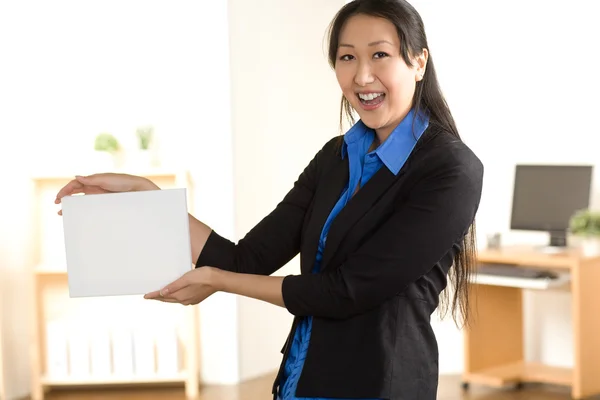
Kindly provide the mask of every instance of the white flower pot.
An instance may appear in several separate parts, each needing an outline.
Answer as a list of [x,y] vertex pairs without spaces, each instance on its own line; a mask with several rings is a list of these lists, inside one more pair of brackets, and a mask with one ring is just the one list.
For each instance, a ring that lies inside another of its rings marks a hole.
[[583,255],[587,257],[591,257],[600,255],[600,238],[593,237],[591,238],[583,238],[581,241],[581,247]]

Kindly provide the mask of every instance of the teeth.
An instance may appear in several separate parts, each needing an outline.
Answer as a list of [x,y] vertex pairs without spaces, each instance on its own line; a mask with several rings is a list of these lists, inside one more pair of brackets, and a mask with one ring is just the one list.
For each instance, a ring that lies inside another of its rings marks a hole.
[[358,95],[360,99],[367,101],[370,101],[378,97],[383,95],[383,93],[373,93],[365,94],[359,93]]

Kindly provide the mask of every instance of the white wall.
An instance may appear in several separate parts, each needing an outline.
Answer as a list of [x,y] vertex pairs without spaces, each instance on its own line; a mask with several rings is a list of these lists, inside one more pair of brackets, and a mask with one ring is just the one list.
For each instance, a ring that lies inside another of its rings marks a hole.
[[[325,41],[327,27],[337,10],[344,4],[344,0],[307,0],[300,2],[230,0],[230,28],[231,36],[233,103],[233,124],[235,144],[235,177],[236,233],[240,238],[273,209],[291,187],[299,174],[325,142],[338,133],[340,91],[333,72],[327,64]],[[281,360],[280,350],[290,329],[292,319],[287,310],[247,298],[239,298],[240,377],[244,380],[278,369]],[[299,266],[296,258],[278,274],[299,273]]]
[[32,287],[29,275],[23,271],[31,263],[31,254],[27,252],[29,227],[31,222],[29,215],[31,200],[26,168],[28,161],[35,157],[28,149],[28,145],[31,141],[31,132],[42,132],[34,122],[46,119],[40,114],[38,120],[33,118],[30,112],[40,100],[34,89],[33,79],[24,79],[24,75],[30,73],[34,64],[33,55],[10,39],[14,33],[21,34],[21,28],[12,17],[23,10],[15,4],[0,2],[0,53],[2,57],[0,69],[0,139],[3,144],[0,148],[0,177],[3,187],[0,203],[0,209],[3,210],[0,225],[0,295],[3,308],[2,317],[5,387],[8,399],[29,394],[29,373],[28,344],[30,336],[30,322],[23,310],[29,309],[32,305],[30,293]]
[[[510,232],[509,224],[514,168],[516,163],[591,163],[599,167],[598,150],[600,142],[595,117],[598,106],[600,58],[595,41],[600,35],[597,22],[598,6],[595,2],[580,0],[570,2],[567,6],[561,2],[518,1],[514,0],[498,2],[414,0],[413,4],[422,13],[442,86],[464,138],[482,159],[486,167],[483,198],[477,222],[480,241],[485,240],[485,233],[502,232],[504,243],[546,243],[548,235],[522,232]],[[534,293],[526,293],[525,304],[527,358],[559,366],[572,366],[570,298],[566,293]],[[461,335],[448,317],[444,322],[436,322],[435,327],[440,346],[440,368],[442,373],[459,373],[463,367],[463,344]],[[593,204],[600,207],[600,173],[595,174]]]
[[[0,135],[0,175],[4,187],[0,203],[3,214],[0,226],[0,278],[4,308],[4,362],[12,367],[6,370],[7,394],[9,399],[21,397],[29,393],[29,316],[22,311],[31,308],[30,207],[32,200],[28,178],[28,171],[62,169],[75,174],[90,168],[86,160],[95,135],[102,131],[112,132],[129,147],[136,125],[151,123],[155,125],[161,141],[163,160],[189,168],[197,189],[194,194],[196,215],[223,234],[232,237],[234,233],[233,165],[230,102],[228,9],[226,0],[208,3],[191,1],[157,2],[134,2],[106,1],[95,5],[74,1],[44,2],[43,1],[0,2]],[[231,296],[216,295],[201,306],[201,379],[208,383],[230,383],[239,380],[236,299]]]

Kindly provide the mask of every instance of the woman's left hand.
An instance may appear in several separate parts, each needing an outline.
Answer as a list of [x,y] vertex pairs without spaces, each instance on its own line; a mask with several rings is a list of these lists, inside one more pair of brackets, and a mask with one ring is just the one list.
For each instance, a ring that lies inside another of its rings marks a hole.
[[144,296],[145,299],[150,299],[159,300],[165,302],[178,303],[184,305],[195,305],[201,302],[219,290],[214,287],[214,269],[211,267],[201,267],[188,272],[180,278],[166,286],[161,290],[149,293]]
[[143,298],[187,305],[196,305],[218,291],[226,293],[235,294],[264,301],[278,306],[285,307],[283,300],[282,287],[284,276],[265,276],[227,271],[215,267],[203,266],[186,273],[180,278],[166,286],[161,290],[146,294]]

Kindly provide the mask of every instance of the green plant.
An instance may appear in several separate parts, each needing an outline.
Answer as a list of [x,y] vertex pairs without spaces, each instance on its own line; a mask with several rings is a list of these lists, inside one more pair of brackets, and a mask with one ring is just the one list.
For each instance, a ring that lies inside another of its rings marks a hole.
[[600,237],[600,212],[587,209],[585,209],[577,212],[571,217],[570,222],[570,230],[572,234],[585,237]]
[[116,138],[112,135],[108,133],[101,133],[96,137],[94,147],[95,151],[104,151],[112,154],[116,153],[119,149],[119,144]]
[[136,130],[136,134],[138,138],[139,142],[139,145],[140,149],[144,150],[148,150],[150,146],[153,137],[154,131],[153,127],[149,126],[147,127],[140,127]]

